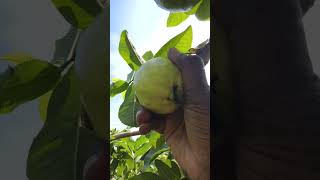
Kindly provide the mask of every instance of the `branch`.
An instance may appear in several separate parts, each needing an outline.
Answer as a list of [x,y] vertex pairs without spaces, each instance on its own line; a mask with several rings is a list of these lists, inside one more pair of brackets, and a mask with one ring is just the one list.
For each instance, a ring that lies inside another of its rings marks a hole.
[[129,137],[138,135],[142,135],[139,131],[139,130],[131,132],[120,133],[115,135],[114,137],[115,138],[109,141],[111,142],[118,139]]
[[60,67],[60,68],[63,72],[69,65],[70,64],[75,61],[75,57],[73,56],[71,59],[63,63]]

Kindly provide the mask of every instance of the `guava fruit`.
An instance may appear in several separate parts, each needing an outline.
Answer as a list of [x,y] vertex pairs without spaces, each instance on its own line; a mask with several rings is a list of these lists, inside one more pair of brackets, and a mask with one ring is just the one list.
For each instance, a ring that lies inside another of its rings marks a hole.
[[98,137],[103,138],[107,138],[107,121],[108,117],[107,110],[108,96],[107,92],[108,86],[108,74],[109,72],[107,66],[109,46],[109,40],[108,33],[107,24],[109,20],[109,16],[106,8],[101,14],[97,16],[90,26],[81,33],[79,39],[78,44],[76,49],[75,66],[76,76],[79,82],[79,86],[81,95],[81,101],[90,119],[90,121]]
[[135,91],[136,97],[140,105],[145,108],[155,113],[162,114],[166,114],[174,112],[181,104],[183,100],[183,94],[182,79],[180,71],[177,68],[168,58],[157,57],[145,62],[138,70],[135,74],[133,84]]
[[167,10],[171,12],[185,12],[191,10],[191,8],[197,4],[200,0],[155,0],[155,1],[160,8]]

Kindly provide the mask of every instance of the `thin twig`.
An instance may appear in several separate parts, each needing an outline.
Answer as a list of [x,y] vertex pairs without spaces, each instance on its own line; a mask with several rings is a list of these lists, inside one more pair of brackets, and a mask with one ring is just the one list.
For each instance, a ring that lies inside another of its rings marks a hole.
[[129,137],[138,135],[142,135],[139,131],[139,130],[131,132],[120,133],[115,135],[114,137],[115,138],[109,141],[111,142],[118,139]]
[[70,64],[75,61],[75,57],[74,57],[69,60],[63,63],[60,67],[60,68],[63,72],[69,65]]

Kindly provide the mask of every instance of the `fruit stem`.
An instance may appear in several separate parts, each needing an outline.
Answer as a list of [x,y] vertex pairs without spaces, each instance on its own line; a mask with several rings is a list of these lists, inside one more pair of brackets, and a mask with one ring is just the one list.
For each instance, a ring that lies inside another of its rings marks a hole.
[[210,58],[210,39],[207,39],[207,40],[198,45],[195,49],[195,54],[196,54],[202,58],[203,60],[204,65],[205,65],[209,62]]
[[63,63],[60,67],[60,68],[63,72],[69,65],[70,64],[75,61],[75,58],[74,57],[69,60]]
[[115,140],[117,140],[123,138],[134,136],[138,135],[142,135],[139,131],[138,129],[137,131],[129,132],[122,133],[116,134],[112,140],[109,141],[111,142]]

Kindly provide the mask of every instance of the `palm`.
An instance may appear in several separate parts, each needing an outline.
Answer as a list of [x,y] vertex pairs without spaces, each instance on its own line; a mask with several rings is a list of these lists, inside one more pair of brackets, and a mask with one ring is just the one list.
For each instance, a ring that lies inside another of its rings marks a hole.
[[[195,140],[194,137],[198,137],[203,136],[203,132],[205,133],[207,129],[203,129],[203,131],[197,131],[197,129],[191,128],[186,128],[192,126],[192,118],[195,116],[188,114],[189,110],[185,108],[177,111],[171,114],[163,116],[156,115],[149,111],[144,109],[138,113],[138,122],[142,128],[144,125],[142,124],[147,124],[151,123],[153,129],[164,135],[167,143],[170,147],[172,154],[179,164],[186,171],[190,177],[195,177],[202,172],[203,168],[206,168],[209,157],[210,159],[209,150],[209,145],[206,141],[205,145],[203,145],[200,140]],[[208,123],[205,127],[209,127]]]

